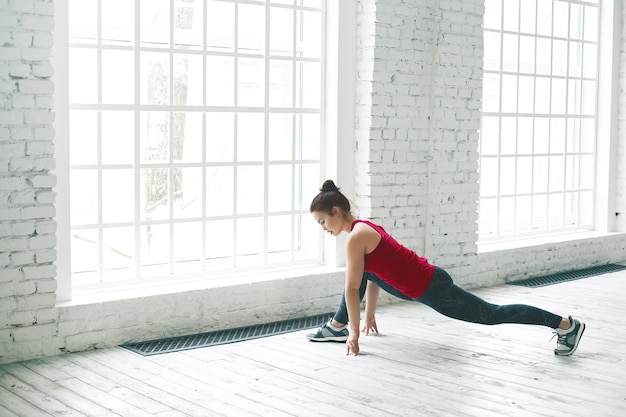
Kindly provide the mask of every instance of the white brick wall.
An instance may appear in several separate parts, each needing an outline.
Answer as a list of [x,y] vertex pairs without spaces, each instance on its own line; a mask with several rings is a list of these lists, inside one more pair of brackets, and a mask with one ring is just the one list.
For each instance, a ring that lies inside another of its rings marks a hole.
[[[626,242],[622,235],[535,246],[492,253],[477,253],[477,149],[482,73],[482,28],[483,0],[360,0],[358,4],[355,146],[355,202],[357,214],[381,222],[397,239],[449,270],[460,284],[469,287],[490,285],[545,273],[625,260]],[[53,0],[0,0],[0,363],[160,337],[226,328],[329,311],[335,307],[343,282],[342,272],[324,272],[232,286],[216,283],[213,288],[181,290],[175,294],[132,297],[122,300],[55,306],[56,274],[55,220],[54,129],[51,53],[54,9]],[[626,140],[619,141],[618,210],[626,212]],[[620,138],[626,127],[626,112],[620,111]],[[626,213],[619,218],[621,230],[626,230]],[[626,109],[626,96],[621,89],[621,108]]]

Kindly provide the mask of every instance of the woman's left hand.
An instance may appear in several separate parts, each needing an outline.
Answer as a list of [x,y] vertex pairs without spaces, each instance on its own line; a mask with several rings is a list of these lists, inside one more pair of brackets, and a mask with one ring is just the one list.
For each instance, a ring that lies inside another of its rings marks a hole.
[[369,335],[370,331],[376,333],[378,333],[377,325],[375,317],[371,317],[371,318],[366,317],[364,321],[364,324],[362,328],[362,332],[366,334],[364,335]]

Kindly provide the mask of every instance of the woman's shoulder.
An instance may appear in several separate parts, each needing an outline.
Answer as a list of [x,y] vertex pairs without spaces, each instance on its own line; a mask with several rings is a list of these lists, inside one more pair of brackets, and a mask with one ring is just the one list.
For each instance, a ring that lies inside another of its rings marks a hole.
[[366,221],[359,221],[355,223],[351,232],[348,236],[346,243],[347,246],[355,246],[365,248],[366,252],[373,250],[377,246],[381,239],[381,235],[373,223]]

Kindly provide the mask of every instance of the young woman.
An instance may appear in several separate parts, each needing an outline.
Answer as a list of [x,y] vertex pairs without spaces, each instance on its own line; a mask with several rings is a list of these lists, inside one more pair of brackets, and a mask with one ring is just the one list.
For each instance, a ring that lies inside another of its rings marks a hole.
[[366,301],[363,331],[366,335],[371,331],[378,332],[375,316],[375,310],[380,288],[402,299],[420,302],[449,317],[469,322],[491,325],[509,323],[540,325],[552,328],[558,337],[557,346],[553,352],[557,355],[571,355],[576,350],[586,324],[570,317],[563,317],[535,307],[521,304],[507,305],[497,305],[489,303],[455,285],[447,272],[431,264],[411,250],[401,245],[380,226],[366,220],[359,220],[352,215],[349,200],[341,193],[332,180],[326,180],[320,192],[312,201],[310,211],[322,229],[336,237],[343,232],[348,232],[345,249],[347,268],[344,294],[337,312],[333,319],[321,326],[316,333],[306,336],[313,341],[347,341],[347,354],[359,354],[360,303],[364,296]]

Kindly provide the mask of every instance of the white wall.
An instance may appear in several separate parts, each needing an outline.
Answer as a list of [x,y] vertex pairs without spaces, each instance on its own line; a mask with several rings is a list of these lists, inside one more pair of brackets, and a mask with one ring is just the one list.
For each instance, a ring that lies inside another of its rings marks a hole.
[[[435,1],[365,0],[358,2],[357,29],[357,79],[355,103],[355,202],[362,217],[370,217],[384,225],[399,240],[452,272],[458,283],[468,287],[497,284],[528,276],[625,260],[626,240],[619,234],[478,254],[477,237],[477,149],[482,77],[482,28],[483,0],[463,0]],[[175,294],[138,296],[127,293],[123,300],[78,302],[56,305],[55,236],[55,178],[50,172],[54,168],[53,91],[51,60],[54,2],[41,0],[0,1],[0,363],[148,339],[221,329],[332,311],[342,288],[342,272],[325,270],[260,279],[253,283],[228,286],[221,282],[210,283],[210,289],[182,285]],[[617,210],[625,211],[626,174],[619,169]],[[623,135],[624,117],[620,111],[619,166],[623,167],[626,157]],[[626,108],[626,95],[621,93],[620,108]],[[620,230],[625,231],[623,216],[618,219]]]

